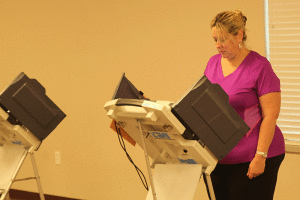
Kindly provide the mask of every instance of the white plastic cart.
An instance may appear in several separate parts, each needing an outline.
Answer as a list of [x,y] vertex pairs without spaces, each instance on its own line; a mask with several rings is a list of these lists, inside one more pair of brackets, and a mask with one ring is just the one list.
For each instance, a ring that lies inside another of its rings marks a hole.
[[[18,181],[22,181],[32,179],[36,180],[41,200],[45,200],[44,194],[43,194],[39,175],[38,174],[37,168],[34,156],[34,151],[37,150],[41,143],[31,132],[24,127],[17,125],[13,125],[7,121],[8,115],[4,110],[0,108],[0,173],[0,196],[1,194],[0,200],[4,200],[8,194],[13,182]],[[35,176],[23,179],[15,179],[25,159],[28,154],[30,155]]]
[[168,200],[172,199],[181,200],[192,200],[196,191],[197,185],[203,175],[207,187],[209,198],[215,200],[215,197],[210,177],[210,175],[217,163],[217,158],[205,147],[201,146],[199,142],[194,140],[187,140],[182,137],[185,128],[173,114],[171,111],[171,102],[167,101],[158,101],[154,102],[146,100],[120,100],[116,99],[106,103],[104,107],[108,116],[116,121],[118,126],[124,129],[132,138],[144,151],[151,187],[145,200]]

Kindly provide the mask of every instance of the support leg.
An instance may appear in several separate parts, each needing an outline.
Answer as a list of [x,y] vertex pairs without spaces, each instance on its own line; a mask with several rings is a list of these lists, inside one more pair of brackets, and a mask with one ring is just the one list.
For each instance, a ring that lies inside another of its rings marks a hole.
[[206,187],[208,194],[210,200],[216,200],[214,192],[212,183],[210,175],[204,173],[203,176],[203,177]]
[[145,143],[145,140],[141,124],[139,120],[137,120],[141,134],[143,146],[145,157],[146,162],[149,176],[151,188],[152,193],[153,197],[153,200],[157,200],[157,198],[154,184],[153,177],[150,165],[149,157],[147,151]]
[[37,185],[39,192],[40,198],[41,200],[45,200],[45,199],[42,189],[39,175],[38,174],[37,168],[33,152],[30,153],[30,154],[33,168],[35,176],[36,182],[37,180]]

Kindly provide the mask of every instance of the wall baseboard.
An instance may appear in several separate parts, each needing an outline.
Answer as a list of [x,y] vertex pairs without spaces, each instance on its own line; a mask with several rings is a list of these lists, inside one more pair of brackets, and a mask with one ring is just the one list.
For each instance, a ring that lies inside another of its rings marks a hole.
[[[40,200],[40,198],[39,193],[30,192],[26,191],[17,190],[13,189],[10,189],[9,192],[9,196],[11,199],[26,200]],[[78,200],[80,199],[75,199],[63,197],[56,196],[44,194],[45,198],[45,200]]]

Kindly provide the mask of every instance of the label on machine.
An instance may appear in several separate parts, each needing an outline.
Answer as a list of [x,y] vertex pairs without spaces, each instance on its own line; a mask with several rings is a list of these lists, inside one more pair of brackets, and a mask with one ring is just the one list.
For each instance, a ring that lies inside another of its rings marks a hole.
[[191,159],[186,159],[188,160],[182,159],[177,158],[181,163],[188,164],[197,164],[197,162],[195,160]]
[[142,105],[143,107],[147,107],[157,109],[162,109],[163,107],[164,106],[148,101],[144,101]]
[[153,137],[161,139],[167,139],[171,140],[171,137],[166,133],[168,132],[163,132],[153,131],[149,131],[149,132]]

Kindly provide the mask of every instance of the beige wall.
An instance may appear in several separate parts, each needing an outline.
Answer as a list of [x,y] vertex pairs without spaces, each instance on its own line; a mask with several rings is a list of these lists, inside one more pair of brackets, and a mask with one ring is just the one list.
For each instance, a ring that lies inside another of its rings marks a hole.
[[[209,26],[210,20],[220,11],[241,9],[248,18],[248,47],[264,55],[264,35],[263,0],[212,0],[208,1],[200,0],[175,1],[171,0],[58,0],[54,1],[38,0],[5,0],[0,2],[0,62],[2,69],[0,85],[3,89],[22,71],[32,78],[36,78],[46,89],[47,94],[67,115],[60,125],[46,138],[36,153],[36,158],[44,192],[54,195],[93,200],[99,199],[138,200],[145,199],[146,193],[133,167],[127,159],[118,142],[116,134],[108,127],[110,121],[103,108],[104,104],[111,99],[114,90],[123,72],[148,97],[155,100],[170,100],[175,101],[202,75],[208,59],[216,53]],[[290,172],[297,172],[297,155],[288,155],[281,171],[279,182],[280,188],[276,194],[279,200],[289,193],[292,199],[299,187]],[[130,156],[147,176],[143,153],[140,147],[133,147],[126,143]],[[22,190],[37,191],[34,181],[13,183],[13,188]],[[18,176],[18,178],[27,177],[33,174],[29,158],[26,160]],[[208,199],[202,181],[194,199]],[[61,152],[61,165],[55,164],[54,155],[55,150]]]

